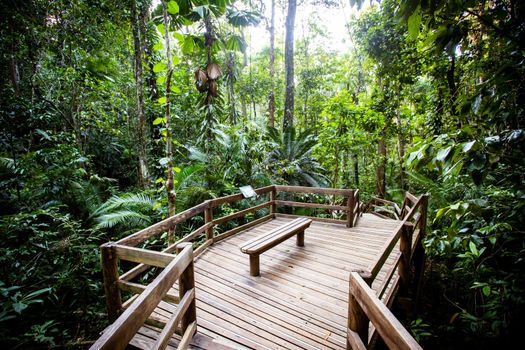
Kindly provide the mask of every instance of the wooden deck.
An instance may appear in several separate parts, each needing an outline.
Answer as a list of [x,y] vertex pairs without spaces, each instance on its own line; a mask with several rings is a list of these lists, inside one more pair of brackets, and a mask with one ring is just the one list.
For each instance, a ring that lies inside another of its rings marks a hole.
[[[401,221],[380,218],[371,214],[363,214],[356,227],[348,228],[344,225],[318,222],[313,222],[305,232],[305,247],[296,247],[294,237],[262,254],[260,258],[260,277],[250,277],[249,256],[240,252],[239,245],[292,219],[281,217],[267,221],[214,244],[206,249],[195,261],[195,278],[198,328],[192,344],[192,348],[277,349],[346,349],[349,278],[350,271],[357,269],[365,269],[378,260],[383,251],[385,243],[395,232]],[[145,325],[132,341],[132,345],[142,347],[158,335],[159,330]],[[372,285],[373,290],[379,289],[385,277],[392,268],[392,263],[399,255],[399,248],[395,248]],[[163,321],[169,317],[171,305],[162,302],[151,317]],[[167,348],[175,348],[179,337],[174,335]]]

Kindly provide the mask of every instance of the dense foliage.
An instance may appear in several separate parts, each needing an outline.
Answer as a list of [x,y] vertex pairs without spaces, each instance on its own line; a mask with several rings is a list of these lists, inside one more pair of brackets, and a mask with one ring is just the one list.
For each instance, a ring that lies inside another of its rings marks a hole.
[[[425,348],[500,347],[517,339],[524,314],[525,133],[523,126],[525,95],[524,55],[525,51],[525,4],[512,0],[475,1],[382,0],[351,17],[347,32],[341,32],[351,45],[335,52],[324,46],[329,34],[316,16],[302,24],[304,35],[295,37],[294,102],[287,128],[282,129],[285,104],[284,33],[275,28],[276,49],[252,50],[246,27],[270,23],[270,3],[222,0],[164,1],[162,6],[147,0],[93,1],[7,0],[0,5],[0,227],[0,343],[3,348],[31,348],[58,345],[78,347],[90,344],[106,324],[98,247],[167,217],[168,207],[181,211],[210,198],[237,192],[240,185],[264,186],[270,183],[360,188],[364,199],[376,195],[400,202],[405,191],[430,194],[429,230],[424,242],[429,259],[422,306],[405,323]],[[270,117],[268,96],[274,96],[275,120]],[[269,74],[269,59],[273,54],[276,74]],[[328,0],[314,6],[340,6]],[[286,4],[276,4],[284,19]],[[358,6],[369,2],[350,0]]]

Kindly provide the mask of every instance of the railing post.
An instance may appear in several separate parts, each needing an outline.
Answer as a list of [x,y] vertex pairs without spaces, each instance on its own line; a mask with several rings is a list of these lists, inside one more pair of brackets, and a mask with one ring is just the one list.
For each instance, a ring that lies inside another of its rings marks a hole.
[[277,198],[277,192],[275,187],[274,186],[271,192],[270,191],[270,196],[269,196],[271,204],[270,207],[270,215],[271,213],[274,218],[277,211],[276,210],[276,206],[275,202]]
[[415,247],[413,260],[414,262],[414,278],[413,285],[414,287],[413,291],[414,301],[416,309],[418,308],[420,297],[420,293],[423,277],[426,258],[424,249],[422,243],[426,233],[426,227],[428,204],[428,194],[422,194],[420,201],[420,215],[421,213],[419,224],[419,240]]
[[[358,334],[365,347],[368,348],[368,338],[369,320],[366,314],[357,300],[354,296],[352,292],[352,288],[349,286],[348,320],[348,328],[352,331]],[[370,287],[372,283],[372,276],[369,272],[363,271],[355,271]],[[347,340],[347,350],[352,348]],[[350,276],[350,279],[355,277]]]
[[118,318],[120,310],[122,309],[122,302],[120,290],[118,284],[119,275],[118,272],[118,258],[115,249],[115,243],[109,242],[100,246],[102,269],[108,316],[111,323]]
[[355,204],[355,199],[354,194],[355,190],[352,190],[351,194],[348,196],[347,203],[347,224],[346,226],[350,228],[351,227],[353,226],[353,221],[354,215],[353,211]]
[[[186,292],[190,290],[195,288],[194,273],[193,249],[191,253],[192,258],[191,261],[186,268],[182,273],[179,278],[179,294],[180,300],[182,300]],[[191,303],[181,320],[181,329],[183,334],[191,323],[196,320],[196,306],[195,299],[194,297]],[[177,244],[176,250],[179,254],[184,248],[188,246],[192,247],[192,244],[188,242]]]
[[412,238],[414,229],[413,225],[409,223],[405,223],[401,229],[400,244],[401,257],[399,263],[399,274],[401,282],[400,287],[400,291],[402,295],[406,295],[410,287],[410,268],[411,252]]
[[213,223],[206,230],[206,239],[208,240],[213,239],[213,232],[214,228],[213,221],[213,208],[211,204],[211,202],[209,202],[209,206],[205,209],[204,218],[205,216],[205,224]]

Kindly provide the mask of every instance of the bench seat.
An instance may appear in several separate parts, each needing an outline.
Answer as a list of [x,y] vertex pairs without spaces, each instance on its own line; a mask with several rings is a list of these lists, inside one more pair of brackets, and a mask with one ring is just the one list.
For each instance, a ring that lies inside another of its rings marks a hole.
[[297,246],[304,246],[304,230],[310,226],[312,220],[307,218],[297,218],[263,234],[260,235],[250,240],[239,246],[240,250],[244,253],[249,254],[250,258],[250,276],[259,276],[260,272],[259,255],[268,250],[283,242],[292,236],[297,235]]

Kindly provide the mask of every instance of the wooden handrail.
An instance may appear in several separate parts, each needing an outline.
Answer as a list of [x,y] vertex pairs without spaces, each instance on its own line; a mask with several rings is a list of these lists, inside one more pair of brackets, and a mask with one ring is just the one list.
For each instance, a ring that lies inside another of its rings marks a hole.
[[275,189],[281,192],[304,193],[316,194],[331,195],[338,195],[347,197],[351,195],[354,190],[350,189],[342,189],[332,188],[316,187],[294,186],[275,185]]
[[[372,323],[388,347],[392,349],[423,349],[391,312],[376,296],[374,292],[357,272],[351,272],[349,283],[349,298],[352,309],[349,316],[353,321],[349,323],[347,339],[350,349],[364,349],[368,348],[368,321]],[[366,330],[366,333],[362,330]]]
[[[159,338],[161,341],[158,348],[163,349],[167,343],[166,337],[171,337],[172,332],[178,324],[172,325],[174,321],[180,321],[182,330],[185,334],[188,328],[192,329],[194,334],[196,328],[192,324],[196,319],[193,262],[193,251],[191,244],[183,243],[180,248],[181,250],[164,269],[117,319],[93,345],[90,349],[96,350],[101,349],[124,349],[160,302],[166,295],[175,282],[179,279],[179,287],[180,301],[172,322],[168,322],[169,330],[163,333],[165,338]],[[116,252],[127,254],[132,250],[117,249]]]
[[[420,241],[425,231],[428,195],[423,195],[417,198],[407,192],[401,212],[402,220],[396,228],[393,235],[384,244],[377,259],[369,266],[366,273],[351,272],[350,278],[349,309],[347,336],[347,348],[352,349],[367,349],[369,344],[368,331],[368,324],[370,320],[389,348],[404,349],[421,349],[417,343],[390,312],[387,306],[380,301],[397,269],[398,274],[394,280],[394,285],[390,287],[397,291],[398,285],[400,292],[406,294],[411,280],[411,263],[416,267],[416,284],[420,283],[423,269],[424,257]],[[398,242],[400,247],[401,254],[396,258],[391,269],[387,273],[379,289],[377,297],[369,287],[383,267]],[[418,257],[419,261],[412,262],[415,252],[419,252]],[[415,298],[417,303],[419,290],[419,284],[416,288]],[[410,208],[408,202],[413,203]]]

